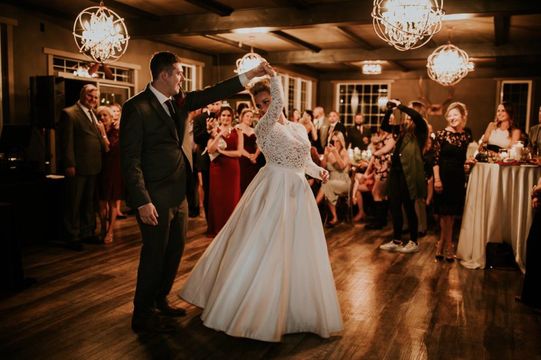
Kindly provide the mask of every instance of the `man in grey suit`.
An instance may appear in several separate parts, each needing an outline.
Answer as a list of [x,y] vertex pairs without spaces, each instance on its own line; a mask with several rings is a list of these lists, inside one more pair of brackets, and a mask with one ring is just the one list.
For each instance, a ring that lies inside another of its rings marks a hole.
[[142,236],[142,246],[139,263],[132,321],[132,328],[135,333],[154,332],[170,332],[175,330],[174,326],[157,315],[176,317],[186,315],[185,309],[171,307],[166,300],[175,278],[185,244],[188,214],[186,195],[187,167],[192,165],[191,149],[185,148],[185,124],[189,112],[241,91],[251,78],[266,74],[262,66],[209,88],[184,94],[178,104],[171,100],[181,92],[181,85],[184,78],[179,58],[171,52],[155,53],[150,62],[152,81],[144,91],[134,96],[124,105],[121,122],[120,137],[122,172],[126,183],[128,205],[137,210],[137,219]]
[[81,241],[97,241],[95,234],[96,226],[94,196],[95,192],[96,176],[101,170],[102,152],[108,151],[105,130],[102,124],[95,117],[94,110],[98,103],[99,95],[98,89],[93,84],[85,84],[80,93],[80,99],[76,104],[62,110],[58,126],[59,136],[59,159],[63,167],[65,175],[65,198],[64,219],[65,239],[68,247],[78,251],[82,250]]

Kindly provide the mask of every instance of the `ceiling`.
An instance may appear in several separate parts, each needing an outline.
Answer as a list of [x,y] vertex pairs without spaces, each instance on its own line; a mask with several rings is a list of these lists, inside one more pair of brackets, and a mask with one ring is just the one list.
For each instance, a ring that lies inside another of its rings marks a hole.
[[[292,67],[309,75],[328,78],[358,74],[363,60],[383,60],[383,71],[395,71],[402,75],[426,70],[426,58],[438,46],[450,41],[468,53],[476,65],[476,72],[482,76],[497,76],[503,72],[511,72],[518,75],[541,75],[541,45],[541,1],[497,0],[446,0],[442,6],[446,14],[442,30],[426,45],[419,49],[401,52],[388,45],[375,34],[372,24],[373,0],[218,0],[105,0],[105,5],[125,17],[131,38],[145,38],[212,55],[218,64],[233,64],[238,57],[252,48],[273,64]],[[39,11],[58,20],[70,29],[77,13],[88,6],[96,6],[99,0],[9,0],[13,5]],[[265,32],[237,33],[237,28],[264,28]]]

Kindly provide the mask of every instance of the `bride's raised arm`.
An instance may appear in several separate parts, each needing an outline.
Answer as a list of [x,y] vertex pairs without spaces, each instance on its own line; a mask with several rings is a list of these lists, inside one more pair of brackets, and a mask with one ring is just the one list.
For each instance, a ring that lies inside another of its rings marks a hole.
[[258,122],[255,128],[255,132],[257,137],[265,136],[270,130],[274,124],[274,123],[278,121],[282,113],[283,105],[283,91],[281,81],[279,75],[275,75],[271,77],[270,84],[270,88],[271,102],[267,111],[261,118]]

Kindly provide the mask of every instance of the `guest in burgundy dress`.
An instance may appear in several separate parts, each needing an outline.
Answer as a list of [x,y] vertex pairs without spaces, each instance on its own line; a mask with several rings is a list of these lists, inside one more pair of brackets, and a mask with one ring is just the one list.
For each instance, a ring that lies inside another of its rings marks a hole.
[[260,151],[256,143],[256,136],[253,127],[253,110],[247,108],[241,111],[239,118],[239,125],[236,127],[242,131],[244,148],[242,152],[242,157],[240,157],[240,183],[241,193],[242,195],[259,170],[260,166],[257,160],[260,154]]
[[98,118],[105,126],[107,137],[106,141],[109,143],[109,151],[103,154],[102,165],[102,171],[99,176],[98,185],[98,192],[100,208],[101,235],[104,243],[111,243],[113,240],[113,230],[118,215],[117,202],[122,199],[124,193],[120,165],[119,128],[119,123],[113,121],[113,113],[110,107],[102,106],[97,109]]
[[232,127],[233,111],[230,107],[222,107],[219,115],[220,127],[214,130],[211,138],[208,143],[207,148],[211,159],[210,170],[209,203],[209,212],[207,236],[216,236],[229,218],[241,197],[240,184],[240,168],[239,159],[242,155],[243,145],[243,138],[241,130]]

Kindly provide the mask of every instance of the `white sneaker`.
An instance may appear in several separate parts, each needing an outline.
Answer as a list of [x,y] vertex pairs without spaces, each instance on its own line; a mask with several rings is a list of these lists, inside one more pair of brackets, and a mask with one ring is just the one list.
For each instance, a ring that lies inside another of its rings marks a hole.
[[414,242],[410,240],[405,246],[400,247],[397,251],[403,253],[412,253],[420,251],[418,245]]
[[392,240],[379,246],[379,249],[387,251],[395,251],[399,250],[402,246],[401,247],[401,243],[396,243],[396,242]]

